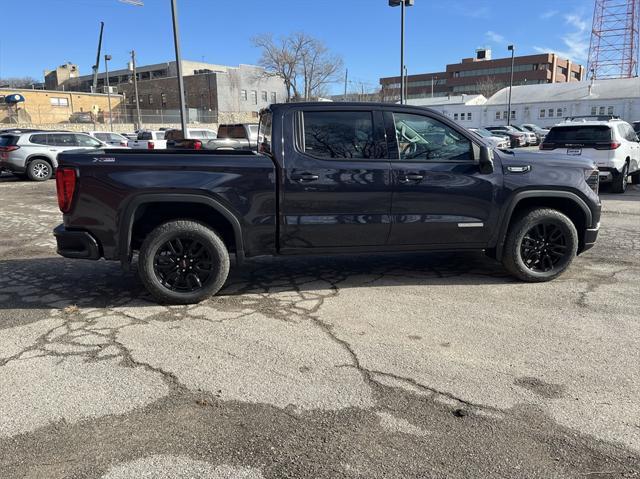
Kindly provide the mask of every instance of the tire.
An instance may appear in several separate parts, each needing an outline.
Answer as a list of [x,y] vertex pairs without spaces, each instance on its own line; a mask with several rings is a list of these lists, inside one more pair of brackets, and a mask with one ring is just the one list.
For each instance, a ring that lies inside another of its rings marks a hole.
[[53,176],[53,168],[50,163],[44,160],[40,159],[34,159],[28,164],[26,173],[28,178],[32,181],[45,181],[49,179]]
[[[228,276],[230,263],[228,251],[222,240],[212,229],[198,222],[186,220],[179,220],[162,224],[154,229],[145,239],[140,249],[138,265],[140,279],[149,293],[161,303],[174,304],[190,304],[197,303],[217,293],[223,286]],[[208,263],[210,268],[202,267]]]
[[553,280],[565,271],[570,265],[577,253],[578,245],[578,236],[575,226],[567,216],[554,209],[541,208],[530,210],[514,221],[510,228],[506,238],[503,259],[503,264],[507,271],[520,280],[528,282],[543,282]]
[[613,177],[612,186],[612,193],[625,193],[627,186],[628,177],[629,165],[630,164],[626,163],[623,168],[622,172],[618,173],[614,173]]

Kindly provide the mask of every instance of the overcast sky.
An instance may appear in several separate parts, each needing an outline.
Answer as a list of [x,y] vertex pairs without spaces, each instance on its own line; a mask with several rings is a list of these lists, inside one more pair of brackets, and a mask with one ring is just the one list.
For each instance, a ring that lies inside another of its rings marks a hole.
[[[251,37],[267,31],[282,36],[297,31],[304,31],[325,41],[334,52],[342,55],[352,80],[376,86],[380,76],[397,75],[399,70],[399,9],[387,7],[387,0],[178,0],[184,58],[228,65],[256,64],[260,53],[252,46]],[[3,19],[0,35],[0,77],[31,76],[41,80],[45,70],[68,61],[78,64],[82,74],[89,74],[95,59],[100,20],[106,22],[103,52],[113,55],[112,69],[125,67],[130,49],[136,49],[139,65],[173,60],[170,0],[145,0],[145,7],[130,6],[114,0],[1,0]],[[410,74],[442,70],[445,65],[473,55],[477,47],[492,47],[494,58],[507,56],[506,44],[515,43],[518,54],[531,54],[543,51],[554,51],[586,65],[594,0],[415,0],[416,5],[407,11],[407,50],[406,63]],[[336,92],[343,87],[335,85]]]

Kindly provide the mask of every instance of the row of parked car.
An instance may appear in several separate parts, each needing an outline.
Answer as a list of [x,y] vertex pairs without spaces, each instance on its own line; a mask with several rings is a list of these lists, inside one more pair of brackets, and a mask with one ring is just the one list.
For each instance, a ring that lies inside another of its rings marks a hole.
[[539,145],[544,139],[549,131],[534,124],[524,124],[520,125],[511,125],[497,126],[475,129],[476,128],[469,129],[477,134],[496,147],[501,148],[513,148]]
[[489,127],[471,130],[497,148],[511,148],[538,145],[541,153],[555,152],[563,152],[568,156],[586,156],[595,161],[599,170],[599,183],[611,183],[612,192],[625,193],[630,178],[632,183],[640,185],[640,121],[629,123],[615,116],[595,116],[571,117],[549,129],[543,129],[534,124]]
[[188,139],[184,139],[182,130],[173,129],[157,130],[140,130],[133,133],[117,133],[101,131],[74,132],[68,131],[53,131],[33,129],[16,129],[0,130],[0,171],[8,171],[19,177],[27,178],[33,181],[44,181],[52,177],[58,165],[57,158],[58,154],[64,151],[84,149],[145,149],[149,150],[162,149],[188,149],[231,150],[248,149],[255,150],[257,146],[257,124],[224,124],[219,126],[218,131],[207,129],[188,129]]

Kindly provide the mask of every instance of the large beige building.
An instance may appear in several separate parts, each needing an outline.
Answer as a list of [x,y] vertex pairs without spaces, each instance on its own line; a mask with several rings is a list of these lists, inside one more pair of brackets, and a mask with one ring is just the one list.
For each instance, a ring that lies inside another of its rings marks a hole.
[[[15,124],[29,124],[38,125],[64,123],[69,123],[73,113],[86,112],[91,112],[97,122],[101,122],[108,118],[108,96],[104,94],[98,94],[47,90],[13,89],[0,88],[0,124],[6,125]],[[111,94],[111,101],[112,112],[117,115],[123,104],[123,96]],[[5,102],[6,96],[19,94],[24,97],[24,101],[13,104]]]

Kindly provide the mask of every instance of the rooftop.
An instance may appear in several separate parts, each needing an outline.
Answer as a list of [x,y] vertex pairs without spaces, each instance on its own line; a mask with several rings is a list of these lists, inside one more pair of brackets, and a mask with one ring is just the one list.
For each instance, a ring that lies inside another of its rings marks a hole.
[[[512,90],[512,103],[532,103],[561,101],[600,100],[640,97],[640,78],[632,78],[628,79],[617,79],[597,80],[592,83],[587,81],[562,83],[514,86]],[[486,103],[487,106],[496,105],[505,105],[508,101],[509,87],[502,89],[489,98]]]

